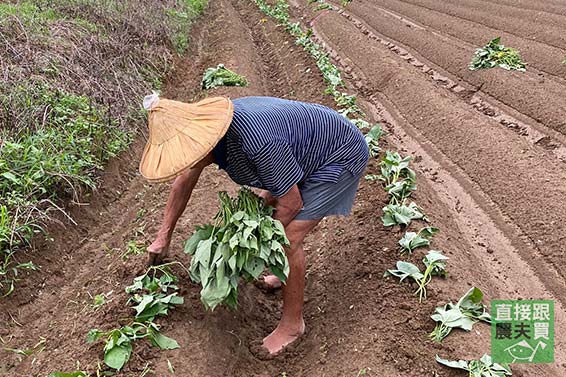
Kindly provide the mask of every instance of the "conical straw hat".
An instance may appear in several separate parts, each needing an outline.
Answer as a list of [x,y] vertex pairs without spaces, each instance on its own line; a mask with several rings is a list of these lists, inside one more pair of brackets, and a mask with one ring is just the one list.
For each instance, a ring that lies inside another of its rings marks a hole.
[[165,99],[161,99],[155,94],[144,99],[144,107],[149,110],[149,139],[144,149],[139,168],[142,175],[151,182],[163,182],[176,177],[192,167],[206,156],[226,133],[233,117],[233,104],[228,98],[222,97],[208,98],[197,103],[191,104]]

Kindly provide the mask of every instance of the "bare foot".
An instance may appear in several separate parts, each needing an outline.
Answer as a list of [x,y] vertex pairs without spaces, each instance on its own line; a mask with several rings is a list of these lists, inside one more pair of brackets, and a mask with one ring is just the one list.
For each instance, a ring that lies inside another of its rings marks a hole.
[[271,275],[265,275],[258,280],[257,279],[256,285],[261,289],[270,292],[274,291],[281,288],[282,284],[281,280],[274,275],[270,274]]
[[274,356],[284,350],[284,348],[290,345],[297,340],[300,336],[304,334],[305,330],[305,325],[302,319],[299,325],[285,325],[280,322],[276,329],[269,335],[263,339],[263,347],[266,348],[270,355]]
[[148,266],[154,266],[159,265],[164,263],[164,260],[168,255],[170,240],[158,236],[156,240],[147,248],[148,254],[148,260],[147,262]]

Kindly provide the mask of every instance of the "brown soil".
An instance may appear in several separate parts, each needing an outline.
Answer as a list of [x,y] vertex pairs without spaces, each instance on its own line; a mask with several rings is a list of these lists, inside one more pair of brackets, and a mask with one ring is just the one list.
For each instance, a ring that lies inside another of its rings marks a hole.
[[[407,6],[399,1],[354,1],[346,14],[326,12],[314,22],[315,32],[342,65],[366,112],[389,131],[385,146],[414,156],[419,186],[415,200],[441,230],[433,245],[450,256],[450,278],[432,282],[428,300],[419,305],[408,285],[381,276],[399,259],[396,244],[401,235],[395,230],[383,229],[380,218],[386,196],[377,183],[362,183],[352,217],[325,220],[309,238],[306,248],[308,265],[305,315],[308,332],[293,350],[271,361],[259,361],[249,350],[249,344],[269,333],[277,322],[281,296],[262,292],[252,285],[241,285],[239,310],[218,309],[210,314],[199,303],[199,288],[179,269],[185,304],[160,321],[164,332],[180,342],[179,350],[159,351],[142,342],[136,343],[132,359],[118,376],[139,376],[147,364],[157,376],[170,376],[168,360],[178,376],[289,376],[357,376],[364,367],[370,376],[462,376],[435,364],[434,354],[452,358],[473,358],[489,352],[489,327],[479,323],[469,335],[457,331],[438,346],[427,339],[434,326],[429,317],[436,305],[459,298],[470,286],[478,286],[490,298],[556,298],[556,364],[513,368],[518,376],[565,376],[566,366],[565,340],[566,269],[564,265],[566,208],[563,203],[566,175],[560,152],[564,147],[561,133],[564,129],[564,83],[559,77],[536,81],[536,73],[523,75],[495,70],[472,74],[466,68],[472,49],[461,37],[451,17],[421,11],[396,17],[377,8],[400,12]],[[146,184],[135,170],[143,142],[141,137],[131,149],[107,168],[101,189],[84,205],[71,209],[78,225],[51,229],[53,239],[40,242],[21,260],[32,259],[43,269],[23,279],[14,295],[0,303],[0,335],[6,348],[30,349],[44,338],[46,342],[27,357],[1,350],[0,376],[46,376],[50,371],[82,368],[94,372],[103,352],[101,343],[86,345],[85,336],[90,328],[111,329],[130,317],[124,289],[143,268],[144,256],[121,257],[130,239],[149,243],[159,226],[168,186]],[[179,62],[164,91],[168,97],[189,101],[207,95],[271,95],[332,105],[316,66],[284,32],[246,0],[212,0],[201,22],[193,29],[192,48],[187,59]],[[225,176],[211,169],[204,174],[174,236],[173,258],[189,265],[181,245],[197,224],[208,222],[217,209],[216,191],[237,189]],[[198,90],[203,69],[222,63],[245,75],[252,85],[245,88],[224,88],[204,93]],[[432,31],[443,19],[451,45],[439,43]],[[92,296],[112,291],[110,302],[97,310],[91,309]],[[498,14],[519,18],[524,14],[506,5]],[[315,15],[305,11],[303,0],[292,11],[311,20]],[[559,20],[562,8],[557,0],[547,2]],[[473,15],[475,1],[467,1],[452,9],[466,8]],[[418,263],[425,251],[420,250],[408,259]],[[529,10],[539,2],[518,2]],[[367,168],[370,173],[378,172],[376,160]],[[541,51],[551,51],[541,39]]]

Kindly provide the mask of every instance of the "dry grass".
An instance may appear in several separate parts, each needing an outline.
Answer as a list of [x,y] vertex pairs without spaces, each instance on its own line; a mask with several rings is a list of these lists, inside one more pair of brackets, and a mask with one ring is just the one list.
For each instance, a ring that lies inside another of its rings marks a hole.
[[141,107],[141,97],[160,87],[161,80],[170,71],[175,54],[181,53],[187,47],[190,24],[203,9],[206,0],[149,1],[129,0],[26,0],[0,3],[0,292],[13,290],[13,266],[22,263],[13,256],[49,218],[53,211],[61,212],[64,206],[57,204],[61,196],[75,199],[82,186],[94,186],[93,174],[110,158],[127,146],[129,138],[142,123],[145,115]]

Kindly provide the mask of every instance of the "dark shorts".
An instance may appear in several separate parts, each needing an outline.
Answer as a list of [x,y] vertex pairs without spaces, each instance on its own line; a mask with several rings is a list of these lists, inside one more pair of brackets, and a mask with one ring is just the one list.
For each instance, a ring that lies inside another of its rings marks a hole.
[[351,212],[356,194],[362,174],[355,175],[345,169],[339,177],[337,183],[321,182],[312,182],[307,178],[299,187],[303,202],[303,208],[299,214],[295,217],[295,220],[318,220],[328,216],[348,216]]

